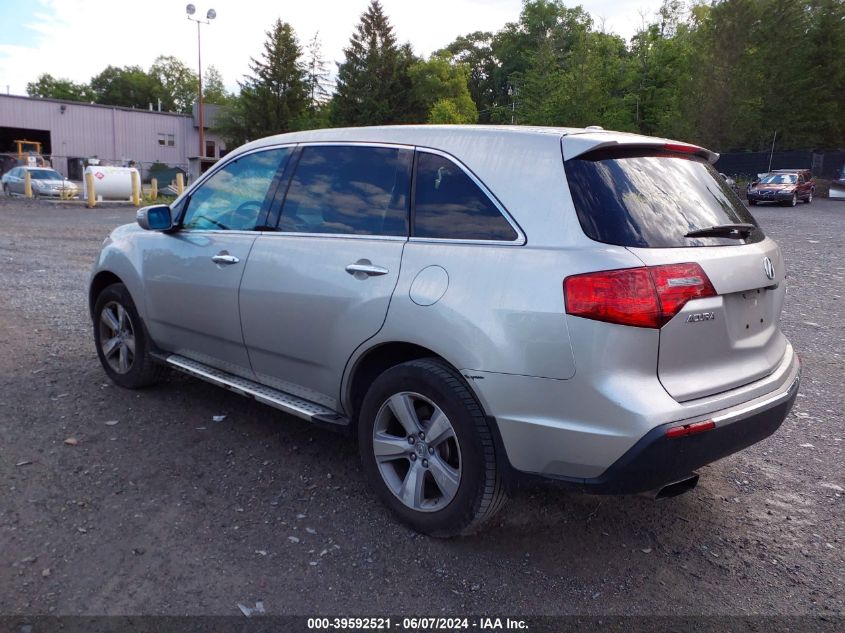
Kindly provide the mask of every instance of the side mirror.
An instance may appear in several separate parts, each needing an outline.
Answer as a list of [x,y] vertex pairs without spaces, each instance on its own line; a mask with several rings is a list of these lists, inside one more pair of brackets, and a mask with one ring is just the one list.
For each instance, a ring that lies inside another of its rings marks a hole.
[[146,230],[162,231],[172,228],[172,220],[170,207],[166,205],[154,205],[141,208],[137,212],[136,219],[139,226]]

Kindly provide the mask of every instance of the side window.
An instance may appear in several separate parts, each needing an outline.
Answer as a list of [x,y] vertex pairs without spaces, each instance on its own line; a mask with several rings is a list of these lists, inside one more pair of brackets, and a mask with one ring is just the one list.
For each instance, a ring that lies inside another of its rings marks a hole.
[[420,152],[417,160],[415,194],[415,206],[413,236],[431,238],[509,241],[517,240],[518,235],[493,202],[460,167],[447,158],[430,153]]
[[405,149],[359,146],[305,146],[287,193],[282,211],[280,230],[287,232],[393,236],[406,236],[409,203],[410,171],[413,152]]
[[249,154],[230,163],[215,173],[195,191],[191,195],[182,225],[184,229],[195,230],[254,230],[264,207],[265,199],[276,174],[290,155],[291,150],[286,147]]

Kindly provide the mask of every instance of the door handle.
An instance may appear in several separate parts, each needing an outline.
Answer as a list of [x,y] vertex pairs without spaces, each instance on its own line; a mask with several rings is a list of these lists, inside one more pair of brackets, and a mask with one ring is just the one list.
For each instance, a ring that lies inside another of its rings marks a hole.
[[225,251],[223,251],[212,257],[212,261],[217,264],[222,264],[229,265],[239,263],[239,258],[235,256],[229,254]]
[[385,268],[372,264],[367,260],[363,260],[352,264],[346,265],[345,271],[359,279],[363,279],[366,276],[378,276],[388,274],[389,270]]

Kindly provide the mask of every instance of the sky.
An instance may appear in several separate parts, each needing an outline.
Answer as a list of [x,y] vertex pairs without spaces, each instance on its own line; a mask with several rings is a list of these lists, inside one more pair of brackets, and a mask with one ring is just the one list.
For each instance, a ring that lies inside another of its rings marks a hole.
[[[0,93],[25,94],[27,84],[43,73],[84,83],[109,65],[139,65],[147,69],[159,54],[174,55],[195,69],[197,64],[197,26],[187,20],[183,0],[146,0],[142,2],[117,0],[0,0]],[[214,8],[218,17],[208,26],[202,25],[202,67],[212,64],[221,72],[228,89],[232,90],[247,71],[250,57],[259,57],[267,28],[278,18],[291,23],[302,45],[319,32],[325,57],[334,71],[334,62],[343,60],[343,49],[369,0],[300,0],[292,3],[245,0],[192,0],[198,15],[205,15],[209,8]],[[479,30],[498,31],[506,22],[518,20],[522,0],[381,0],[400,43],[410,41],[416,54],[426,55],[451,43],[457,36]],[[643,23],[643,19],[652,17],[662,0],[587,0],[566,3],[568,7],[580,4],[592,16],[596,27],[630,38]]]

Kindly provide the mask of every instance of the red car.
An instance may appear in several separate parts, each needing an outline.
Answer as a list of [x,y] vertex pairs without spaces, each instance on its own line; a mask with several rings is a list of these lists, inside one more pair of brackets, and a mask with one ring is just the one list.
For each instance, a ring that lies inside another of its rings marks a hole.
[[799,199],[811,204],[815,191],[815,183],[811,171],[806,169],[779,169],[765,175],[759,180],[751,183],[747,190],[747,198],[750,205],[755,205],[759,202],[776,202],[783,205],[796,206]]

